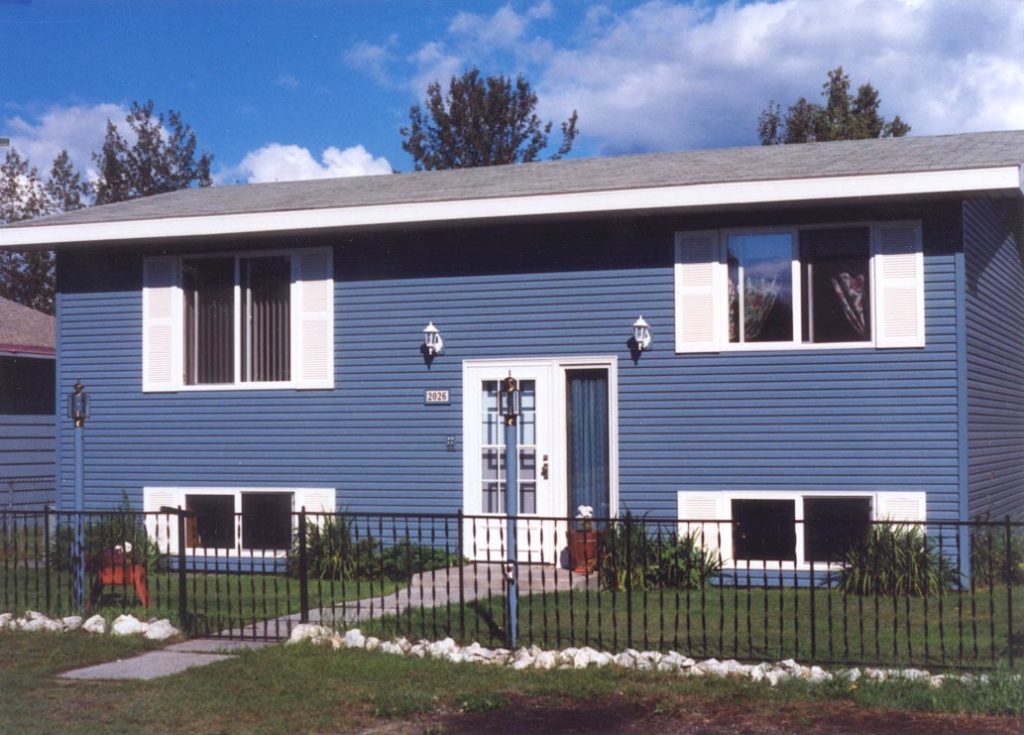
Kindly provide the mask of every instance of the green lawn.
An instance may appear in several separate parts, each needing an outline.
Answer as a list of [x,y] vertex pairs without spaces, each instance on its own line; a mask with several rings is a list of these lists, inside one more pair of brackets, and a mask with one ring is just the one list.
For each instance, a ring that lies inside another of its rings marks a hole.
[[[1001,665],[1009,661],[1007,590],[1002,588],[924,598],[843,596],[839,591],[798,589],[732,589],[711,587],[689,592],[670,589],[634,593],[631,608],[624,593],[588,591],[527,596],[520,599],[519,620],[520,643],[552,647],[588,645],[617,652],[625,648],[677,650],[692,656],[765,660],[839,661],[948,667]],[[464,630],[457,608],[409,609],[404,615],[361,624],[362,629],[383,637],[436,638],[447,633],[464,642],[476,640],[485,645],[504,645],[506,625],[505,597],[495,596],[466,605]],[[1018,662],[1024,655],[1024,588],[1014,590],[1014,640]]]
[[[311,646],[277,646],[175,676],[148,682],[73,682],[54,679],[59,671],[130,655],[146,648],[142,641],[71,634],[0,633],[0,733],[41,733],[199,733],[250,734],[365,732],[473,732],[523,722],[522,730],[556,730],[567,714],[572,725],[590,722],[590,730],[607,730],[612,723],[641,723],[642,730],[663,731],[683,719],[752,733],[769,724],[781,730],[830,731],[830,723],[861,723],[867,731],[900,720],[908,723],[903,732],[978,732],[1020,733],[1024,708],[1024,687],[999,674],[987,685],[951,684],[937,690],[916,682],[811,685],[794,681],[774,689],[747,681],[673,677],[612,670],[525,672],[356,651],[337,652]],[[931,713],[985,713],[987,717],[935,714]]]
[[[197,574],[186,574],[186,599],[193,635],[204,635],[294,613],[301,611],[299,586],[296,578],[279,574]],[[72,615],[71,574],[51,573],[49,581],[50,593],[47,606],[46,577],[41,570],[21,568],[0,573],[0,607],[5,611],[20,612],[30,608],[56,616]],[[131,586],[107,586],[97,607],[98,612],[110,616],[126,612],[142,617],[168,617],[177,624],[179,619],[179,579],[177,573],[154,573],[147,580],[152,606],[149,610],[144,609]],[[333,604],[389,594],[403,586],[395,582],[322,582],[312,579],[309,584],[309,603],[312,609],[328,608]],[[286,636],[287,631],[283,626],[279,631]]]

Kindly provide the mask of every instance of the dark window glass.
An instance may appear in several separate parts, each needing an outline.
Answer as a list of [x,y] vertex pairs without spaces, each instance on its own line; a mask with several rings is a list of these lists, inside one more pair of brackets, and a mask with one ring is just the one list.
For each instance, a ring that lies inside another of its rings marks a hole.
[[48,358],[31,358],[19,356],[0,356],[0,414],[24,414],[53,415],[55,410],[55,360]]
[[188,546],[222,549],[234,548],[234,530],[235,520],[233,495],[186,495],[186,510],[194,515],[188,516],[186,525]]
[[248,549],[273,550],[287,550],[291,544],[292,522],[292,493],[242,493],[242,547]]
[[243,258],[239,261],[242,331],[242,381],[286,381],[290,379],[290,259],[283,256],[270,257]]
[[870,250],[868,228],[845,228],[802,231],[800,235],[801,267],[803,271],[802,285],[803,341],[811,343],[850,342],[870,341],[871,337],[871,315]]
[[805,497],[804,502],[805,550],[806,561],[831,562],[841,561],[847,552],[865,538],[870,528],[871,516],[871,498]]
[[763,561],[794,561],[796,554],[795,519],[795,502],[790,500],[733,500],[731,506],[733,524],[733,555],[736,560]]
[[233,347],[234,295],[234,258],[206,258],[183,260],[182,284],[184,293],[185,325],[184,335],[185,347],[185,383],[189,385],[231,383],[234,379]]

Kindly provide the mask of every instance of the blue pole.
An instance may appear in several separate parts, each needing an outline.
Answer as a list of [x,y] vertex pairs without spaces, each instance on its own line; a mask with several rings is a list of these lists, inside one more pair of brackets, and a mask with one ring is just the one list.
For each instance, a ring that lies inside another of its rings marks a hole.
[[84,608],[85,566],[83,513],[84,509],[83,468],[83,439],[84,427],[77,422],[74,431],[74,502],[75,518],[74,527],[75,535],[73,561],[74,565],[73,594],[73,603],[76,611],[82,613]]
[[509,627],[509,647],[513,649],[517,646],[518,628],[517,619],[518,609],[516,525],[517,521],[518,481],[517,472],[518,468],[517,421],[514,416],[506,418],[505,427],[506,508],[507,524],[506,536],[507,560],[507,599]]

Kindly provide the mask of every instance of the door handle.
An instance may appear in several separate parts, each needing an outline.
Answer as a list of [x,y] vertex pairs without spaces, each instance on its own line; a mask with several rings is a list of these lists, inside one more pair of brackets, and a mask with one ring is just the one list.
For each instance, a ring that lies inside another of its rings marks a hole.
[[542,462],[541,472],[541,476],[544,480],[549,478],[549,468],[548,455],[543,455]]

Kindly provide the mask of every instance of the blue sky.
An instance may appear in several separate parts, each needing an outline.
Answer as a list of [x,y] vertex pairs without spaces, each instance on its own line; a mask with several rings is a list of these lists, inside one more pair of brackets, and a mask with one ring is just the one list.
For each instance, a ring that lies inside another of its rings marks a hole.
[[525,74],[539,92],[543,116],[559,121],[578,108],[582,133],[573,155],[585,156],[756,143],[756,116],[770,98],[788,102],[800,95],[816,97],[827,70],[842,63],[856,83],[870,81],[881,90],[885,114],[900,113],[921,134],[1024,127],[1024,4],[1016,0],[988,0],[984,3],[917,0],[786,0],[750,2],[579,2],[570,0],[482,1],[247,2],[209,1],[53,2],[0,0],[0,133],[41,169],[64,147],[83,170],[102,139],[106,117],[120,118],[132,100],[154,99],[158,110],[177,109],[196,130],[202,147],[215,154],[215,172],[222,183],[411,170],[398,131],[427,83],[475,65],[489,73]]

